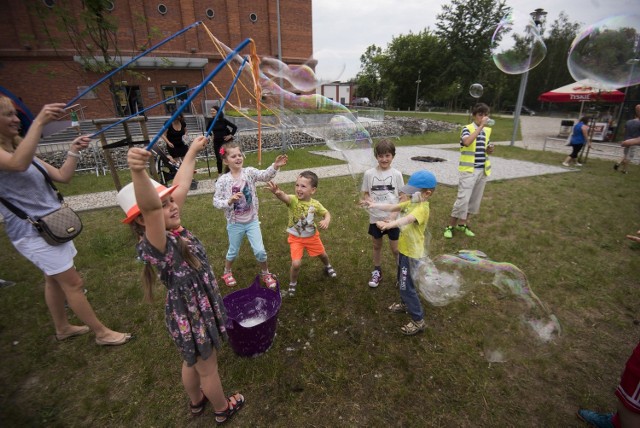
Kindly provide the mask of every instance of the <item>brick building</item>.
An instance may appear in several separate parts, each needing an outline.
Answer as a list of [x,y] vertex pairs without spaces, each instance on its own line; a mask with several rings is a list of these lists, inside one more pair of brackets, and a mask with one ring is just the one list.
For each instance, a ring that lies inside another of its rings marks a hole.
[[[279,57],[279,22],[282,60],[289,65],[306,63],[312,67],[312,17],[311,0],[102,0],[107,8],[106,14],[117,23],[115,50],[110,48],[109,54],[124,63],[186,27],[200,20],[221,43],[233,48],[247,38],[254,40],[259,56]],[[83,39],[79,37],[70,37],[56,25],[61,16],[79,18],[84,9],[82,0],[0,0],[0,85],[22,99],[26,106],[36,114],[45,103],[70,101],[86,88],[107,74],[88,71],[82,66],[78,51],[83,50],[82,57],[95,58],[87,54],[86,46],[74,48],[73,43]],[[109,81],[104,82],[79,100],[83,115],[86,119],[130,114],[143,107],[153,105],[171,96],[197,86],[223,59],[205,29],[200,25],[186,31],[113,76],[115,96],[109,90]],[[218,100],[219,96],[208,86],[195,101],[193,113],[203,114],[204,100]],[[212,80],[225,94],[233,78],[232,73],[225,68]],[[169,101],[149,110],[148,115],[165,115],[175,109],[175,101]],[[242,55],[250,53],[248,47],[242,51]],[[248,103],[251,97],[245,96],[243,102]],[[180,97],[186,100],[188,93]]]

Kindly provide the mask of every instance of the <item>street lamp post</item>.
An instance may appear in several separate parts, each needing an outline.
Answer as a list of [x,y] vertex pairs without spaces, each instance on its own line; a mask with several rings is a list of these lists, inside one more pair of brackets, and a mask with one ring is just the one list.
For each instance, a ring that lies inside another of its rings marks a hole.
[[[528,70],[522,74],[519,91],[515,108],[514,113],[514,126],[511,140],[510,145],[513,146],[514,145],[518,128],[521,111],[525,92],[528,78]],[[543,8],[538,8],[529,14],[532,17],[537,28],[542,28],[543,20],[547,13]]]
[[416,82],[417,86],[416,91],[415,103],[415,107],[414,109],[417,113],[418,109],[418,102],[419,92],[419,88],[421,81],[420,76],[421,78],[421,71],[420,69],[418,79]]

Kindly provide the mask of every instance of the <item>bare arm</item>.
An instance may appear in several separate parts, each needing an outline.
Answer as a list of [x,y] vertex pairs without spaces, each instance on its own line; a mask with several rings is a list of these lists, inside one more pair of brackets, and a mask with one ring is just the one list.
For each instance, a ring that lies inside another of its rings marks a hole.
[[145,235],[151,244],[160,251],[164,252],[166,248],[166,229],[162,203],[156,190],[147,173],[146,168],[151,156],[151,152],[143,148],[132,147],[129,151],[127,159],[131,173],[134,188],[134,192],[137,203],[141,213],[145,228]]
[[267,189],[273,193],[277,198],[286,204],[289,205],[290,201],[290,197],[283,191],[280,189],[276,183],[272,181],[268,181],[267,184]]
[[53,181],[62,183],[66,183],[70,182],[75,172],[79,159],[79,152],[87,148],[91,140],[87,134],[76,138],[69,147],[69,151],[71,154],[67,153],[67,157],[61,167],[57,168],[43,161],[47,172]]
[[628,147],[636,145],[640,145],[640,137],[635,137],[637,138],[633,138],[623,141],[621,145],[624,147]]
[[379,229],[384,231],[388,229],[397,228],[410,224],[416,221],[416,219],[411,213],[405,216],[392,221],[378,221],[376,224]]
[[489,117],[487,116],[483,116],[480,125],[476,127],[476,129],[468,136],[462,139],[462,143],[464,146],[468,146],[475,140],[482,130],[486,124],[489,119]]
[[21,172],[26,170],[33,160],[44,126],[52,121],[57,120],[65,114],[64,108],[65,104],[62,103],[46,104],[33,121],[26,135],[13,153],[4,150],[0,150],[0,169],[10,171],[16,171]]
[[174,178],[173,184],[179,186],[172,195],[175,202],[181,209],[187,196],[193,178],[195,167],[197,154],[205,148],[208,140],[205,136],[199,136],[191,144],[187,153],[183,159],[183,161]]
[[318,223],[318,227],[321,229],[326,230],[329,226],[331,220],[331,216],[329,211],[326,211],[324,218],[320,221]]

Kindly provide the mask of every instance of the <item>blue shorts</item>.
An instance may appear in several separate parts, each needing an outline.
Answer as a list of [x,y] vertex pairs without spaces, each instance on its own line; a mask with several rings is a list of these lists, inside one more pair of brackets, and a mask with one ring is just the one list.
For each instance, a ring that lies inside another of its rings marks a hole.
[[384,231],[380,230],[375,224],[370,224],[368,232],[374,239],[381,239],[386,234],[391,241],[397,241],[399,238],[400,232],[399,228],[388,229]]

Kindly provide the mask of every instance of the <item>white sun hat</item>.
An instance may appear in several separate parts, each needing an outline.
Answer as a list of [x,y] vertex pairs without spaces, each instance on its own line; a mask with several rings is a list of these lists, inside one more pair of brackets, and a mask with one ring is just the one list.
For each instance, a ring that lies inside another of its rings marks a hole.
[[[119,191],[116,198],[117,202],[127,216],[122,222],[125,223],[130,223],[140,214],[140,210],[137,204],[134,191],[133,183],[129,183]],[[157,191],[161,200],[165,196],[172,193],[179,185],[174,185],[168,188],[152,179],[150,180]]]

